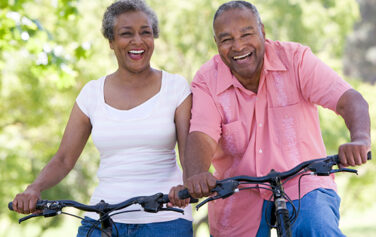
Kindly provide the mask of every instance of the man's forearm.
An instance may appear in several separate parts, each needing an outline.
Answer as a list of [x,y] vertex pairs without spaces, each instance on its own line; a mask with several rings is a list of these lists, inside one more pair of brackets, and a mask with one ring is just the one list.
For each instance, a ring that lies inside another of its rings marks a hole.
[[193,132],[188,135],[185,153],[185,158],[183,164],[184,180],[192,176],[203,172],[207,172],[209,169],[211,164],[211,160],[215,151],[216,147],[216,142],[206,134],[199,132]]
[[368,104],[361,95],[361,94],[354,90],[350,89],[341,97],[339,102],[337,106],[337,111],[343,118],[349,131],[350,131],[351,141],[360,141],[358,140],[367,141],[370,145],[370,120]]

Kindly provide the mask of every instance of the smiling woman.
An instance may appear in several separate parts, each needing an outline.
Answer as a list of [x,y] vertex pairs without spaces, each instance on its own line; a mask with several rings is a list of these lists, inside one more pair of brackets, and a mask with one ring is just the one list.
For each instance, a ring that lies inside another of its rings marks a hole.
[[[124,213],[113,216],[115,228],[121,236],[156,236],[193,236],[192,226],[191,207],[187,205],[189,200],[179,200],[176,193],[182,189],[182,174],[176,162],[175,146],[178,142],[180,163],[184,157],[185,142],[188,132],[191,104],[191,93],[188,83],[183,77],[153,68],[149,65],[154,49],[154,38],[158,37],[158,21],[153,11],[142,0],[122,0],[114,3],[107,8],[103,18],[102,31],[117,59],[118,67],[115,72],[87,83],[78,95],[58,151],[36,179],[24,192],[17,195],[13,202],[13,209],[22,213],[29,213],[35,211],[35,205],[40,196],[41,192],[57,184],[71,171],[79,157],[90,135],[101,156],[100,166],[97,174],[99,183],[91,198],[90,204],[95,204],[102,200],[111,203],[117,203],[133,197],[150,195],[158,192],[169,193],[170,204],[183,207],[186,214],[182,217],[179,213],[163,212],[156,213],[138,212]],[[92,225],[92,219],[99,219],[97,214],[87,213],[78,232],[78,236],[86,236]],[[100,236],[100,230],[96,229],[91,236]]]

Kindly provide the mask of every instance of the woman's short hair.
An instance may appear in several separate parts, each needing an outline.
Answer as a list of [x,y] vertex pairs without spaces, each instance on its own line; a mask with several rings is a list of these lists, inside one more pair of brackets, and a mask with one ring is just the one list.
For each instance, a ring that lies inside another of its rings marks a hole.
[[152,29],[154,38],[158,38],[159,34],[158,19],[154,11],[142,0],[120,0],[115,2],[109,6],[104,14],[102,22],[102,32],[105,38],[110,41],[114,40],[114,31],[113,31],[115,20],[118,16],[124,13],[129,12],[140,11],[146,14],[152,25]]

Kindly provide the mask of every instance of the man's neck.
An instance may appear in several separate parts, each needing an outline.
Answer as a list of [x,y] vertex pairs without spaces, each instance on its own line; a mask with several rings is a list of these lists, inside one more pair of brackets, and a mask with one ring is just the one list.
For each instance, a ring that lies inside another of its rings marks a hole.
[[246,89],[251,91],[257,94],[260,80],[261,72],[260,70],[259,72],[258,72],[250,77],[240,77],[239,75],[235,75],[235,76],[237,79]]

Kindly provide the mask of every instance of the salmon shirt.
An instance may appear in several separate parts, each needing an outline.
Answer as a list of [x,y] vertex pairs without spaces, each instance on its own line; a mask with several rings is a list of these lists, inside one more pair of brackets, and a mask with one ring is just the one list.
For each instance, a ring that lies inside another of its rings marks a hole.
[[[218,55],[203,65],[196,74],[192,83],[193,102],[190,132],[198,131],[207,134],[218,143],[217,149],[212,159],[212,163],[215,169],[214,176],[219,179],[240,175],[257,176],[265,176],[273,169],[280,172],[288,170],[306,160],[325,157],[327,155],[321,132],[317,104],[335,112],[338,100],[344,92],[351,88],[338,74],[314,55],[309,48],[297,43],[266,40],[264,62],[257,94],[244,88],[231,72]],[[263,201],[270,199],[272,192],[262,189],[252,189],[239,192],[226,199],[220,199],[209,203],[209,222],[211,235],[215,237],[226,236],[256,236],[261,219]],[[307,193],[317,188],[337,189],[333,177],[305,176],[301,179],[301,198]],[[285,191],[290,198],[294,200],[299,198],[298,189],[298,178],[294,178],[284,185]]]

